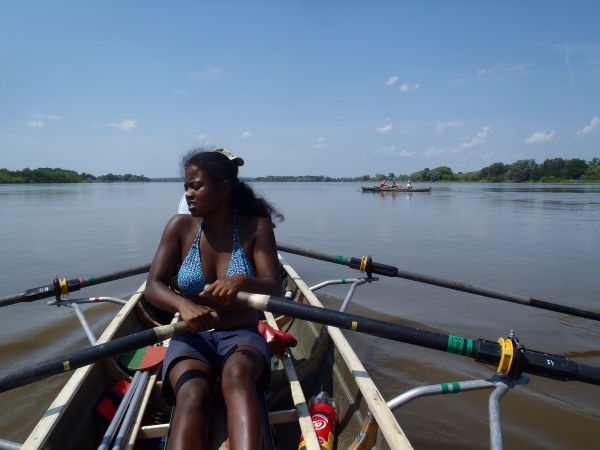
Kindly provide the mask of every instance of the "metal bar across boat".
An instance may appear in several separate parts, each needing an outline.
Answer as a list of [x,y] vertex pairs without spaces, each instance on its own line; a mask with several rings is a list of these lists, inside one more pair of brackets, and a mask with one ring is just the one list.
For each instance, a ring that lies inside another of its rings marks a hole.
[[[600,321],[600,313],[580,309],[535,299],[528,297],[475,286],[465,283],[403,270],[388,265],[372,263],[372,273],[392,277],[396,277],[469,293],[505,301],[580,317]],[[359,268],[361,259],[324,253],[319,251],[301,248],[293,245],[277,242],[277,249],[281,251],[346,266],[355,269]]]
[[[501,359],[502,349],[499,343],[481,340],[473,340],[457,336],[434,332],[309,305],[271,296],[238,292],[235,301],[259,310],[280,314],[300,319],[428,348],[474,358],[478,362],[498,366]],[[189,326],[184,322],[172,324],[150,329],[27,367],[0,374],[0,392],[4,392],[51,376],[69,371],[157,343],[190,330]],[[527,349],[523,349],[522,362],[522,372],[565,381],[577,381],[600,386],[600,368],[578,363],[563,357]]]

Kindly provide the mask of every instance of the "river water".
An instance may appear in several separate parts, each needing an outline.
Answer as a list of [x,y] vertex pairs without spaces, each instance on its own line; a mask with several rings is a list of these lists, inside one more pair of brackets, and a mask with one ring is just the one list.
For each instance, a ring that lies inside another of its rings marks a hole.
[[[404,269],[600,312],[600,185],[433,184],[433,193],[363,194],[356,183],[256,183],[255,188],[278,206],[287,219],[276,227],[277,240],[330,253],[358,257],[371,254],[374,260]],[[52,282],[53,275],[69,278],[97,275],[150,262],[165,224],[174,213],[183,190],[179,183],[98,184],[0,186],[0,297]],[[359,288],[348,311],[414,326],[475,339],[496,340],[513,329],[527,348],[562,355],[590,365],[600,366],[600,325],[595,322],[408,281],[384,278]],[[600,444],[600,388],[576,382],[561,382],[532,376],[530,385],[513,388],[501,402],[505,448],[598,448]],[[386,400],[417,386],[492,376],[491,368],[466,358],[356,334],[346,334]],[[8,306],[0,310],[0,369],[4,371],[41,361],[88,345],[72,309],[45,305],[46,301]],[[394,413],[415,448],[488,448],[489,442],[487,391],[419,399]],[[0,395],[0,438],[23,442],[67,378],[63,375]],[[345,267],[283,254],[310,286],[326,279],[357,277],[358,273]],[[81,296],[124,296],[135,292],[144,279],[144,275],[86,289]],[[119,308],[112,305],[82,307],[98,336]],[[348,285],[323,289],[323,293],[343,298]]]

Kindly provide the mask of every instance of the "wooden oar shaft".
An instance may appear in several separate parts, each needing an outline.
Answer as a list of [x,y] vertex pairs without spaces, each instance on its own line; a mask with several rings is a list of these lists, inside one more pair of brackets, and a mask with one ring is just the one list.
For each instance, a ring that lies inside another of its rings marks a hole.
[[[464,292],[528,306],[594,320],[600,321],[600,313],[594,312],[559,304],[544,301],[528,297],[480,287],[465,283],[399,269],[381,264],[373,263],[373,274],[396,277]],[[278,242],[277,246],[278,250],[323,261],[339,264],[353,268],[358,268],[352,262],[360,259],[337,255],[333,255]]]
[[[467,339],[462,337],[429,331],[342,312],[317,307],[270,296],[241,292],[237,294],[236,301],[256,309],[284,315],[307,321],[314,322],[428,348],[470,357],[479,362],[496,366],[499,364],[501,356],[501,346],[495,342]],[[583,364],[558,356],[532,350],[524,350],[523,361],[523,372],[564,381],[578,381],[591,384],[600,385],[600,368]]]
[[55,375],[70,371],[144,347],[158,343],[191,330],[185,322],[178,323],[150,329],[78,351],[27,367],[0,374],[0,393]]

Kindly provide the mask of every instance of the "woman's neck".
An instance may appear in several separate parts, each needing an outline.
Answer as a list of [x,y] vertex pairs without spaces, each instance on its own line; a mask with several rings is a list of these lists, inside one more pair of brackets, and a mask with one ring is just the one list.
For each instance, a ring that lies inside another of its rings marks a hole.
[[217,236],[230,234],[233,226],[233,209],[228,205],[224,205],[209,215],[205,216],[203,219],[203,227],[204,231]]

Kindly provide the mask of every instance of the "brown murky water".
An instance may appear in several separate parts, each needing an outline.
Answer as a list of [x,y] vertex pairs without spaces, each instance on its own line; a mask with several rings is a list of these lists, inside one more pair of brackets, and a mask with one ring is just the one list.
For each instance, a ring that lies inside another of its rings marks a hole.
[[[331,253],[359,257],[370,253],[374,260],[411,270],[600,312],[600,226],[600,186],[588,185],[550,186],[471,184],[434,184],[432,194],[361,194],[357,184],[335,183],[280,183],[255,185],[286,214],[286,221],[275,229],[278,240]],[[0,186],[0,297],[51,282],[54,275],[70,278],[95,275],[150,262],[165,224],[174,213],[183,188],[177,183],[136,184]],[[349,312],[471,338],[494,340],[513,329],[528,348],[566,356],[587,364],[600,366],[600,323],[397,279],[383,279],[359,288]],[[530,384],[512,389],[501,402],[505,448],[599,448],[600,436],[600,387],[533,377]],[[349,340],[387,400],[415,386],[488,377],[492,369],[467,358],[351,333]],[[0,371],[17,368],[87,346],[87,340],[72,310],[47,306],[44,301],[0,308]],[[415,448],[488,448],[489,442],[487,391],[418,399],[397,411],[396,416]],[[62,375],[0,395],[0,438],[23,442],[67,378]],[[356,277],[358,273],[337,265],[284,255],[310,286],[327,279]],[[122,296],[134,293],[145,277],[141,276],[83,290],[82,296],[106,295]],[[83,307],[98,336],[119,307],[105,305]],[[323,293],[343,298],[348,286],[324,288]],[[333,297],[326,302],[333,307],[340,305]]]

